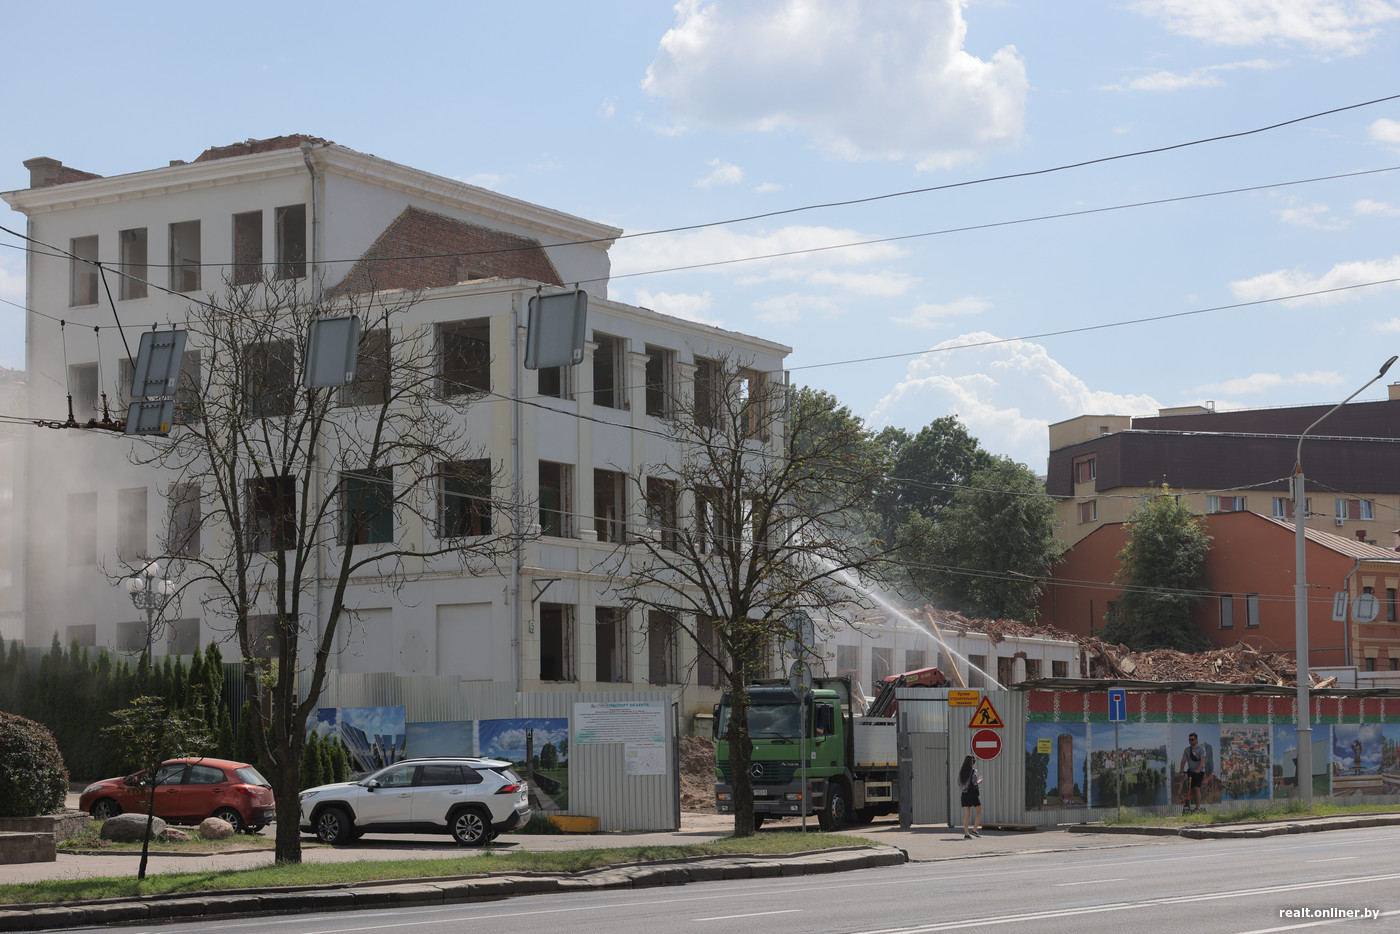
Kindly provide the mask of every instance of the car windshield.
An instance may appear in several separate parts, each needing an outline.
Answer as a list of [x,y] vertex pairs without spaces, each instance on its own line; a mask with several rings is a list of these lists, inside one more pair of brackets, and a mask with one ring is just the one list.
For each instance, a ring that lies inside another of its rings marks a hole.
[[[799,706],[795,703],[766,703],[756,700],[748,711],[749,734],[754,737],[783,738],[796,738],[799,734]],[[715,735],[719,737],[726,737],[729,728],[730,708],[726,702],[720,709],[720,716]]]
[[238,781],[245,784],[270,788],[270,782],[263,776],[259,773],[257,769],[251,766],[245,766],[235,770],[235,775]]

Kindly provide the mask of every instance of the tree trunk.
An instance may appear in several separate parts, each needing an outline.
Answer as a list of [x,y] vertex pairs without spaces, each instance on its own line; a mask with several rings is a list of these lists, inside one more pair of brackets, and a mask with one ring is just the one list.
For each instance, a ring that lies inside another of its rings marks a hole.
[[[153,780],[147,804],[148,820],[143,838],[141,856],[138,869],[138,881],[144,880],[147,870],[149,846],[154,817],[155,784]],[[150,774],[154,779],[154,770]]]
[[275,841],[275,863],[298,863],[302,861],[301,841],[299,828],[300,814],[299,805],[300,775],[299,761],[289,759],[284,750],[284,757],[272,777],[277,815]]
[[751,769],[753,745],[749,730],[748,715],[750,706],[749,697],[741,675],[738,679],[731,679],[730,692],[731,703],[728,729],[729,753],[734,801],[734,828],[733,835],[737,838],[752,836],[756,831],[753,806],[754,800]]

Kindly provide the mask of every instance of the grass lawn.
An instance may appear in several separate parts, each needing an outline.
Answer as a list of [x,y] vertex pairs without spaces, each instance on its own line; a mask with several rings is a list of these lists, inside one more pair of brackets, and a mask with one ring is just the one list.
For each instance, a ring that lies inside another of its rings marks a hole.
[[465,856],[432,860],[397,860],[288,864],[244,870],[161,873],[137,882],[135,862],[130,876],[86,879],[51,880],[42,882],[0,885],[0,906],[80,902],[94,899],[162,894],[193,894],[244,889],[312,885],[349,885],[357,882],[468,876],[488,873],[531,872],[572,873],[615,865],[626,865],[698,856],[752,854],[779,855],[861,845],[878,845],[873,840],[839,835],[794,831],[766,833],[743,839],[727,837],[705,843],[671,846],[601,848],[555,852],[521,851],[505,853],[484,848]]
[[[152,840],[149,847],[149,855],[204,855],[247,850],[272,850],[276,844],[273,838],[259,835],[239,834],[220,840],[207,839],[200,836],[195,828],[178,828],[192,835],[192,839],[187,841]],[[83,834],[63,840],[58,847],[65,850],[98,851],[105,853],[140,853],[143,845],[139,842],[124,843],[103,839],[99,835],[100,822],[94,821]],[[304,840],[303,847],[308,845]]]
[[1187,815],[1158,816],[1135,813],[1125,809],[1122,819],[1115,816],[1106,818],[1100,823],[1111,826],[1145,826],[1186,827],[1196,825],[1227,824],[1289,820],[1311,817],[1338,816],[1400,812],[1400,805],[1340,805],[1324,802],[1315,803],[1310,808],[1299,801],[1262,803],[1258,806],[1228,811],[1214,811],[1206,809]]

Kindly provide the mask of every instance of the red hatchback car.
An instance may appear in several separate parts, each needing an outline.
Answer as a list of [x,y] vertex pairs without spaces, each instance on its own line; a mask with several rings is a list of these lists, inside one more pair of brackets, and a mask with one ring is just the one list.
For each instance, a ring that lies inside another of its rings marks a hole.
[[[156,773],[155,815],[171,823],[196,824],[210,816],[218,817],[232,824],[236,832],[245,831],[255,833],[275,819],[274,799],[269,782],[250,764],[214,758],[202,757],[167,760]],[[129,776],[109,779],[87,786],[80,797],[80,808],[100,820],[125,812],[145,813],[150,789],[139,787],[139,772]]]

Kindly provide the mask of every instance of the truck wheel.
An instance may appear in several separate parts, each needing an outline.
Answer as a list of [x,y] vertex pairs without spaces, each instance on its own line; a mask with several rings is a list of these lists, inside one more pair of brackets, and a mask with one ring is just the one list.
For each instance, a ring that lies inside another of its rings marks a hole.
[[765,815],[761,813],[754,813],[754,829],[757,830],[763,825]]
[[849,801],[844,785],[838,782],[828,784],[827,791],[827,807],[818,814],[819,825],[823,831],[829,832],[840,829],[847,823],[850,815]]

